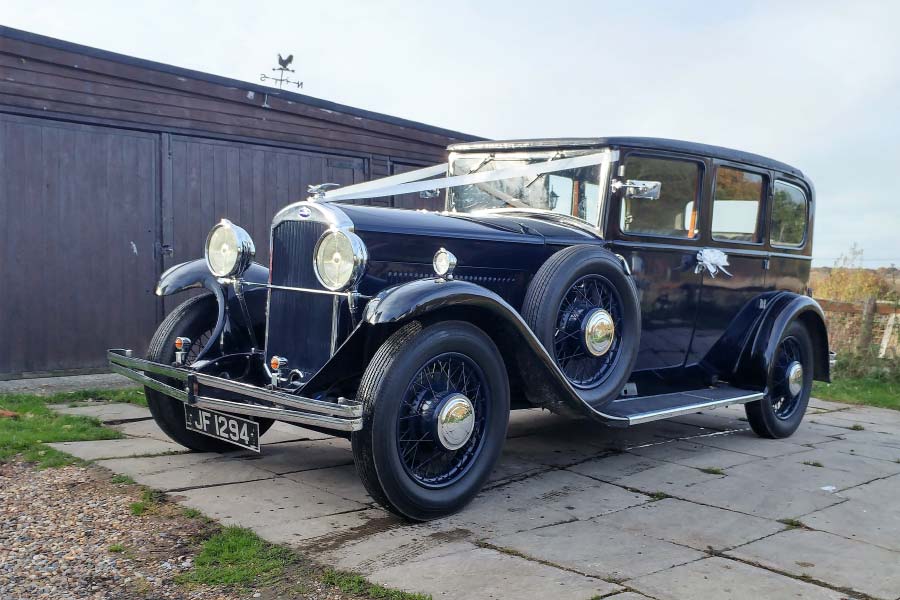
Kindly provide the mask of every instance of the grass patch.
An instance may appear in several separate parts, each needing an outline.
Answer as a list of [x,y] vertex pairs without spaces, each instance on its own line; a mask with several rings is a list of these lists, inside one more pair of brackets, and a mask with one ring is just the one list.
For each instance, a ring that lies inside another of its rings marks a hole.
[[852,430],[857,431],[862,431],[866,428],[865,427],[859,424],[855,424],[849,428]]
[[867,405],[889,409],[900,410],[900,383],[894,381],[869,378],[852,378],[844,379],[836,378],[833,383],[814,382],[812,395],[817,398],[851,404]]
[[14,413],[16,417],[0,417],[0,462],[8,461],[17,455],[22,455],[26,461],[36,463],[39,468],[45,468],[81,463],[82,461],[44,445],[44,443],[112,439],[123,437],[118,431],[106,428],[96,419],[79,416],[58,414],[47,407],[47,403],[52,402],[54,397],[47,398],[23,394],[0,394],[0,409]]
[[199,518],[204,515],[199,510],[191,508],[185,508],[182,513],[185,517],[190,519]]
[[332,570],[326,570],[322,578],[323,583],[337,588],[346,593],[373,599],[383,600],[431,600],[432,596],[389,589],[370,582],[360,575]]
[[135,516],[140,516],[146,513],[151,509],[162,501],[163,497],[162,492],[150,489],[144,489],[141,500],[130,504],[130,513]]
[[656,491],[649,494],[648,494],[652,499],[656,501],[672,497],[670,495],[664,492],[660,491]]
[[94,402],[127,403],[143,406],[147,406],[145,395],[142,387],[124,388],[126,389],[104,390],[94,389],[60,393],[44,397],[45,402],[65,404],[76,407],[79,402]]
[[787,518],[789,519],[781,519],[777,521],[791,528],[800,528],[805,526],[799,519]]
[[720,475],[725,475],[723,469],[715,467],[706,467],[698,469],[706,474]]
[[121,544],[114,544],[110,546],[109,545],[108,551],[111,553],[121,553],[125,551],[125,546]]
[[818,461],[804,461],[803,464],[808,466],[821,468],[825,466],[820,462]]
[[126,475],[116,474],[111,477],[111,483],[116,484],[130,485],[135,484],[134,479]]
[[221,585],[246,585],[273,581],[283,574],[286,566],[294,561],[294,555],[290,550],[266,543],[250,530],[237,527],[227,527],[205,541],[194,563],[194,570],[177,576],[177,582],[185,584]]

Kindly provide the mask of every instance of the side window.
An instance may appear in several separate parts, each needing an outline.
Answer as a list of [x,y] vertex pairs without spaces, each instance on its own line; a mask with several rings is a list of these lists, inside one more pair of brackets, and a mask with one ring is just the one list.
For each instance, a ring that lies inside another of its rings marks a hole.
[[621,200],[620,227],[623,232],[629,233],[658,235],[681,238],[694,238],[697,234],[697,198],[701,175],[700,164],[691,161],[634,156],[626,158],[624,180],[656,181],[661,183],[658,199],[630,198],[623,191]]
[[801,247],[805,239],[808,221],[808,202],[805,193],[799,187],[780,181],[775,181],[770,232],[770,241],[773,245]]
[[758,225],[759,221],[759,211],[764,191],[764,179],[762,175],[728,167],[718,167],[716,173],[715,192],[712,219],[712,239],[723,241],[762,242]]

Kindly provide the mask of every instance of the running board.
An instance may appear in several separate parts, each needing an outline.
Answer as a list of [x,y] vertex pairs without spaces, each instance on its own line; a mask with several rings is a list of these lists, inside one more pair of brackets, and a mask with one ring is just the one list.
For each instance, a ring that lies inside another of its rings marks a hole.
[[650,396],[629,397],[617,399],[603,409],[607,414],[627,420],[628,425],[634,425],[696,412],[707,409],[735,404],[743,404],[764,398],[764,393],[723,385],[716,387]]

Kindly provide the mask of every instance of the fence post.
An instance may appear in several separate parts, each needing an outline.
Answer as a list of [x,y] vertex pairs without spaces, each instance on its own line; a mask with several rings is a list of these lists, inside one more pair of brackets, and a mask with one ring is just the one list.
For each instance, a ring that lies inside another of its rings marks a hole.
[[871,296],[864,301],[863,305],[860,331],[858,345],[858,351],[862,354],[869,354],[872,340],[872,335],[877,304],[876,297]]

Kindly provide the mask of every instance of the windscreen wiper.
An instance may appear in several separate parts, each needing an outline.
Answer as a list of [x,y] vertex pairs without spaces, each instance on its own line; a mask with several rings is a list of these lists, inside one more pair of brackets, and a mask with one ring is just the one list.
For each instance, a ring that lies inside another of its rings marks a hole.
[[[539,179],[540,179],[546,175],[546,173],[542,173],[535,176],[529,181],[525,184],[524,188],[528,188]],[[564,152],[558,151],[545,162],[550,162],[558,158],[562,158],[564,156]]]

